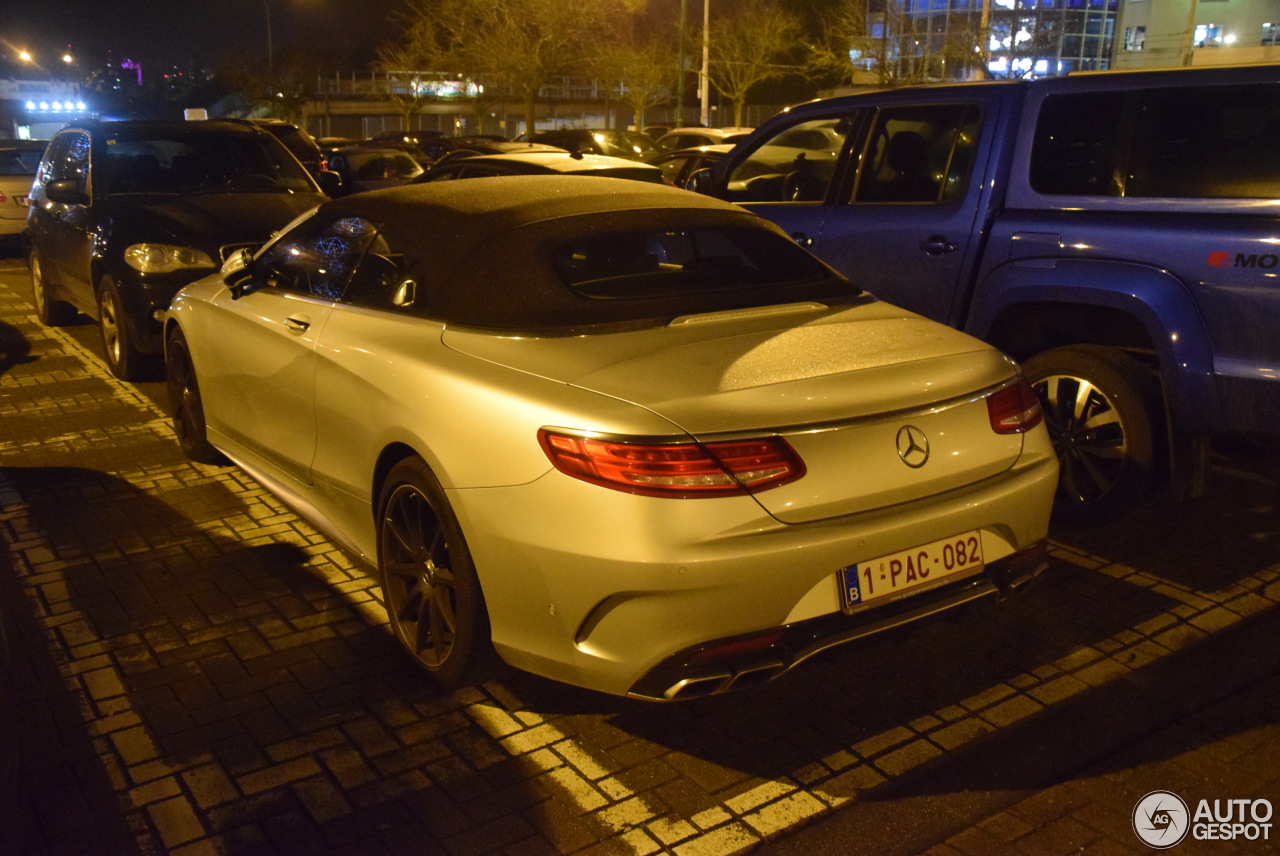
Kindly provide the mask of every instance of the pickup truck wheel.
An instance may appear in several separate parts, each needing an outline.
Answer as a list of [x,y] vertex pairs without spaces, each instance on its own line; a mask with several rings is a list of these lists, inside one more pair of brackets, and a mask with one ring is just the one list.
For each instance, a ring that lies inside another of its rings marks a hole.
[[1026,360],[1024,371],[1039,396],[1061,469],[1055,510],[1061,518],[1078,522],[1100,521],[1141,500],[1152,488],[1156,453],[1154,429],[1159,402],[1157,383],[1138,363],[1115,349],[1088,344],[1051,349]]

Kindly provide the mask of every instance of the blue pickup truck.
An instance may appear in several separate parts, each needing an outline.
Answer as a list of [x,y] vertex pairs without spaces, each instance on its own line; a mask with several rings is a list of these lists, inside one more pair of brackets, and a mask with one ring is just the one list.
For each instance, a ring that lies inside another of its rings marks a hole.
[[1062,464],[1058,506],[1061,515],[1096,519],[1165,487],[1181,498],[1204,492],[1210,439],[1219,436],[1280,436],[1280,65],[1080,74],[1053,79],[928,85],[865,92],[802,104],[769,120],[692,185],[778,222],[799,242],[881,298],[974,334],[1019,359],[1041,396]]

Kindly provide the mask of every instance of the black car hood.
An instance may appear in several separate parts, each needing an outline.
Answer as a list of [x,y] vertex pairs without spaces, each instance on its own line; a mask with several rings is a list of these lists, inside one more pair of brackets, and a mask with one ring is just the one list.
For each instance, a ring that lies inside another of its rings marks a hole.
[[325,201],[326,197],[316,194],[285,192],[253,193],[235,192],[231,193],[199,193],[177,196],[132,196],[112,199],[112,219],[117,230],[127,231],[137,240],[175,242],[205,251],[217,261],[219,248],[229,244],[262,243],[300,214]]

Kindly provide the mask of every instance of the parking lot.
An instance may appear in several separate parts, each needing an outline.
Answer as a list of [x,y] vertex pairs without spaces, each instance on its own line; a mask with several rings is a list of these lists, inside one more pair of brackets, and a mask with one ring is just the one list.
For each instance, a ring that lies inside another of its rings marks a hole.
[[[697,856],[743,853],[1146,853],[1132,826],[1134,807],[1150,791],[1169,790],[1187,801],[1280,798],[1280,447],[1234,445],[1216,452],[1211,495],[1179,506],[1157,504],[1095,529],[1055,528],[1051,567],[1030,591],[911,631],[835,649],[783,679],[745,694],[665,707],[601,696],[510,671],[487,684],[441,694],[405,656],[389,633],[372,575],[234,468],[196,465],[183,458],[169,427],[162,384],[120,383],[101,364],[93,325],[46,329],[32,316],[25,262],[10,252],[0,264],[0,588],[4,650],[0,767],[11,794],[0,813],[13,853],[671,854]],[[1173,852],[1230,853],[1277,849],[1270,839],[1184,840]]]

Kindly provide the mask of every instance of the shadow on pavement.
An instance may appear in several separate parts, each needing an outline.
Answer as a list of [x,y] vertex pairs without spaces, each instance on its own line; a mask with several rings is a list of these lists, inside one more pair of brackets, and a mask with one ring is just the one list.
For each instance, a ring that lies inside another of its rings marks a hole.
[[[10,534],[29,567],[2,566],[10,657],[3,712],[6,785],[12,785],[11,825],[34,845],[13,852],[110,855],[164,851],[185,838],[171,817],[153,805],[131,813],[130,795],[158,787],[189,794],[199,823],[228,852],[322,853],[339,840],[378,835],[388,821],[416,823],[395,778],[429,754],[448,754],[441,746],[404,752],[405,767],[382,776],[372,772],[360,803],[356,794],[331,795],[341,817],[316,819],[316,808],[287,785],[241,796],[231,782],[280,763],[271,748],[318,734],[358,760],[362,749],[342,728],[374,736],[372,712],[430,703],[440,695],[407,660],[390,636],[353,615],[341,592],[319,576],[302,548],[261,538],[254,545],[209,534],[155,496],[101,471],[72,467],[0,467],[0,497],[24,504],[17,531]],[[213,518],[241,504],[219,484],[183,493]],[[383,744],[397,745],[387,732]]]
[[0,321],[0,375],[7,373],[16,365],[26,364],[35,361],[36,357],[31,356],[30,343],[21,332],[8,324]]

